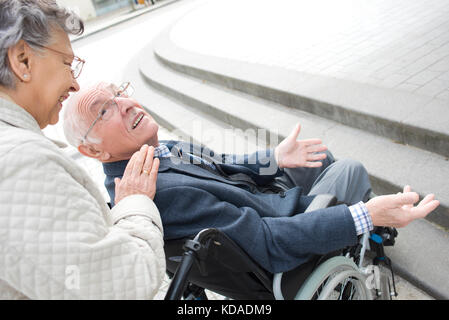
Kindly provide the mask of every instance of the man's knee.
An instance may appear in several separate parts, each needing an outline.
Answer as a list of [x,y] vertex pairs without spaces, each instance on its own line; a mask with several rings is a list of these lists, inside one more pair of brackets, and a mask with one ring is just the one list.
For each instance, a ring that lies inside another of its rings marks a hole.
[[324,167],[326,167],[335,162],[335,159],[332,153],[328,150],[327,149],[324,153],[326,154],[326,160],[325,158],[322,162]]
[[364,166],[358,161],[350,159],[341,159],[332,164],[316,181],[309,194],[329,193],[335,195],[338,199],[338,200],[348,204],[353,204],[359,201],[364,201],[371,190],[371,186],[368,173]]
[[351,184],[355,184],[359,188],[363,189],[363,190],[367,189],[371,190],[371,185],[368,172],[362,163],[356,160],[350,159],[342,159],[337,161],[335,165],[339,165],[341,170],[346,178]]
[[367,173],[366,169],[362,163],[356,160],[350,159],[340,159],[334,164],[340,167],[342,169],[355,174],[367,174]]

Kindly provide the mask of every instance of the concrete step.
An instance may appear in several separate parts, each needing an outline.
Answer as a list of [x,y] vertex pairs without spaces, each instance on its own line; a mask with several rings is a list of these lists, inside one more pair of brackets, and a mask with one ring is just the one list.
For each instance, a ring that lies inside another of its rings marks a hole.
[[[329,147],[337,158],[354,158],[365,164],[371,176],[375,192],[379,194],[397,192],[406,183],[411,184],[415,190],[422,194],[444,189],[440,188],[449,176],[446,158],[436,154],[400,144],[384,138],[294,109],[228,89],[177,73],[161,64],[151,53],[151,44],[141,52],[135,59],[134,65],[129,67],[129,75],[127,79],[132,80],[138,90],[137,98],[150,110],[165,127],[170,129],[181,128],[184,134],[198,135],[190,123],[203,119],[218,126],[232,125],[243,130],[252,129],[257,136],[257,129],[264,128],[272,135],[267,144],[275,145],[286,136],[298,121],[302,124],[301,138],[321,137]],[[438,266],[443,269],[449,264],[447,248],[449,244],[448,232],[425,219],[400,230],[398,245],[388,250],[390,256],[395,264],[395,271],[436,298],[449,298],[449,278],[445,272],[432,272]],[[445,223],[447,219],[447,211],[449,200],[436,192],[437,196],[442,202],[443,211],[430,214],[431,220]],[[437,169],[442,172],[442,177],[435,177],[431,183],[422,176]],[[420,238],[421,246],[401,239]],[[433,252],[426,249],[426,239],[432,239]],[[254,139],[245,139],[252,130],[246,130],[241,138],[245,141]],[[256,144],[259,149],[262,145],[261,138]],[[200,137],[205,144],[215,148],[213,144],[206,142]],[[157,95],[164,96],[164,100],[158,100]],[[140,75],[137,70],[140,63]],[[353,150],[360,150],[356,155]],[[182,121],[187,118],[187,123]]]
[[166,29],[154,42],[154,53],[166,64],[176,70],[205,80],[294,108],[312,113],[331,120],[389,138],[403,144],[408,144],[449,157],[449,118],[437,116],[447,112],[447,105],[445,101],[406,92],[396,91],[350,81],[302,73],[281,68],[256,64],[246,63],[193,53],[178,47],[170,41],[170,28]]

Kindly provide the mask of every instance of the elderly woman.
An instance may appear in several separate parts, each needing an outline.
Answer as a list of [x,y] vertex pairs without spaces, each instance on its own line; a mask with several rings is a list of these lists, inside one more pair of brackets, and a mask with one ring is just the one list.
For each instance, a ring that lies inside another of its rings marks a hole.
[[77,81],[84,61],[73,54],[68,35],[83,33],[83,23],[74,15],[50,0],[0,0],[0,299],[17,298],[46,299],[152,299],[159,288],[165,273],[165,262],[160,214],[153,202],[159,161],[153,159],[154,148],[145,145],[133,155],[125,175],[117,184],[117,204],[111,211],[96,186],[81,168],[59,150],[59,145],[44,136],[41,129],[58,122],[62,103],[72,92],[80,90]]

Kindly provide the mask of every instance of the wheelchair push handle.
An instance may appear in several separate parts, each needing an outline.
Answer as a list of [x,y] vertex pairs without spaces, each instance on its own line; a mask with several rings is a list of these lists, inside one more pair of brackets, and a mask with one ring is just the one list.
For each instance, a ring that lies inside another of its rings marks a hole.
[[188,283],[188,275],[194,263],[196,262],[201,273],[206,275],[204,261],[204,256],[207,252],[206,253],[207,248],[201,243],[201,239],[197,236],[192,240],[186,240],[183,248],[184,252],[180,263],[173,277],[172,282],[166,293],[165,300],[180,300],[187,287]]
[[172,282],[168,289],[164,300],[180,300],[182,297],[185,290],[187,286],[187,278],[186,274],[190,272],[192,266],[195,260],[194,252],[190,251],[186,251],[188,252],[184,252],[181,262],[178,267],[172,280]]

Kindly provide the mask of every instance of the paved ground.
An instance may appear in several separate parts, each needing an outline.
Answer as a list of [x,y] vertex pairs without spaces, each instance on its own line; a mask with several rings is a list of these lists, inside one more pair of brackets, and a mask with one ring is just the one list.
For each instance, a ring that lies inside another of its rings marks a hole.
[[[337,8],[329,1],[318,1],[321,5],[325,2],[331,14],[322,14],[324,21],[309,20],[308,26],[299,17],[308,18],[300,7],[294,10],[291,6],[305,5],[305,2],[280,0],[273,6],[273,2],[248,0],[244,1],[183,0],[166,7],[119,24],[123,16],[114,22],[114,26],[103,31],[95,30],[95,34],[72,43],[76,54],[88,61],[79,82],[82,87],[99,80],[118,82],[122,81],[125,66],[129,63],[130,58],[171,23],[180,20],[172,37],[177,44],[191,50],[197,50],[207,54],[284,67],[302,71],[322,73],[336,77],[343,77],[363,79],[378,79],[378,85],[387,85],[386,79],[391,79],[402,71],[407,72],[406,55],[402,56],[405,64],[401,70],[392,70],[395,60],[385,51],[383,60],[370,53],[368,49],[362,50],[363,46],[368,46],[362,38],[364,30],[387,30],[383,23],[388,20],[388,9],[401,7],[389,6],[387,1],[371,1],[379,7],[369,6],[365,0],[358,4],[343,0]],[[432,39],[434,50],[415,59],[423,59],[429,55],[436,60],[425,69],[418,71],[394,86],[407,85],[418,85],[412,78],[425,71],[436,72],[434,77],[416,88],[422,94],[428,87],[437,88],[437,80],[446,79],[448,75],[448,67],[443,71],[436,71],[437,66],[443,68],[448,56],[442,56],[442,49],[447,43],[442,35],[440,40]],[[403,280],[398,279],[401,299],[428,299],[429,297]],[[78,161],[95,176],[100,188],[104,190],[101,169],[96,162],[80,157]],[[333,35],[326,34],[320,24],[337,17],[343,22],[346,29],[336,30]],[[214,29],[215,24],[209,19],[207,10],[220,10],[220,18],[228,21],[226,29]],[[371,22],[358,18],[360,13],[354,9],[374,12],[384,12],[377,21]],[[59,124],[44,130],[48,136],[65,141]],[[330,69],[337,54],[341,66],[350,66],[351,73]],[[432,97],[440,99],[449,99],[445,94],[448,90],[447,86],[440,91],[434,88]],[[408,41],[397,41],[405,38],[392,36],[390,41],[405,50]],[[438,13],[447,12],[448,6],[445,1],[431,1],[439,5]],[[238,32],[247,21],[249,14],[255,18],[246,32]],[[396,14],[424,16],[419,8],[414,11],[400,11]],[[207,38],[208,47],[194,39],[194,34],[199,35],[198,39]],[[304,39],[315,41],[306,52]],[[405,25],[404,30],[411,25],[405,17],[403,24],[399,24],[395,30],[399,30],[401,25]],[[374,70],[373,62],[382,60],[385,64]],[[335,52],[328,48],[334,48],[337,53],[324,55],[320,58],[318,52]],[[255,37],[255,31],[263,28],[263,37]],[[377,52],[380,56],[383,41],[379,39]],[[426,20],[429,25],[436,23],[437,18]],[[306,32],[314,29],[315,39]],[[415,7],[425,2],[414,0]],[[289,19],[279,18],[283,14],[289,14]],[[318,7],[311,5],[311,10],[318,11]],[[415,50],[409,50],[410,55],[416,55]],[[158,297],[163,298],[164,287]],[[428,10],[436,7],[428,4]],[[345,31],[351,35],[345,38]],[[320,68],[317,59],[321,59]],[[377,72],[378,78],[372,75]],[[345,39],[353,38],[352,42]],[[182,18],[189,11],[189,15]],[[349,53],[353,51],[359,54]]]
[[318,0],[314,1],[298,0],[279,0],[275,2],[266,0],[228,1],[211,1],[191,12],[177,23],[171,33],[171,39],[176,45],[193,52],[230,59],[286,68],[292,70],[344,79],[371,84],[381,87],[407,91],[440,99],[449,100],[449,2],[445,0]]

